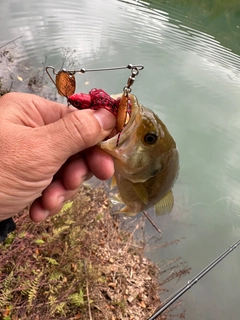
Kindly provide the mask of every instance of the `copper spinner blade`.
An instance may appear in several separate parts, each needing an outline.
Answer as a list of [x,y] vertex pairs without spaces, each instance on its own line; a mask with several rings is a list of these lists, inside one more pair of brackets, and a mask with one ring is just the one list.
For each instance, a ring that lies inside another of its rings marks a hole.
[[74,94],[76,86],[75,76],[63,70],[61,72],[60,70],[56,76],[56,86],[59,94],[62,96],[68,97]]
[[127,93],[127,95],[123,94],[121,98],[120,103],[118,108],[117,125],[116,123],[117,131],[117,132],[121,132],[125,125],[126,125],[128,112],[128,100],[129,98]]

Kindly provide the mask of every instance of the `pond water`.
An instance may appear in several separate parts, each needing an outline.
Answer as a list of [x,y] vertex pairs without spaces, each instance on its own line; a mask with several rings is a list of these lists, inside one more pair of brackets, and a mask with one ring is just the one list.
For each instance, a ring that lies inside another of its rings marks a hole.
[[[153,211],[149,213],[162,231],[162,242],[182,239],[178,244],[170,245],[163,249],[152,249],[146,253],[151,259],[160,265],[164,259],[179,257],[192,269],[189,275],[167,284],[169,291],[163,295],[164,299],[180,288],[240,237],[240,104],[240,7],[237,0],[230,1],[164,0],[146,2],[134,0],[127,1],[81,0],[58,1],[0,0],[0,18],[2,29],[0,36],[0,47],[15,38],[22,37],[7,46],[14,55],[12,63],[2,57],[1,73],[12,82],[12,89],[16,91],[29,91],[29,87],[23,84],[25,79],[33,76],[39,69],[38,77],[44,64],[53,65],[58,71],[64,62],[65,67],[69,66],[91,68],[118,66],[132,64],[143,64],[145,68],[136,79],[132,89],[141,103],[155,111],[165,123],[177,143],[180,155],[180,174],[174,188],[175,204],[173,211],[166,216],[156,217]],[[239,319],[240,309],[239,299],[240,287],[239,267],[240,263],[240,249],[238,248],[182,297],[182,310],[186,310],[186,319],[190,320],[219,319]],[[123,70],[103,73],[87,73],[83,75],[77,75],[78,92],[87,92],[94,87],[102,88],[109,93],[117,93],[121,91],[129,75],[129,71]],[[151,225],[147,223],[145,232],[150,236],[159,236]],[[44,90],[53,91],[53,85],[44,78]]]

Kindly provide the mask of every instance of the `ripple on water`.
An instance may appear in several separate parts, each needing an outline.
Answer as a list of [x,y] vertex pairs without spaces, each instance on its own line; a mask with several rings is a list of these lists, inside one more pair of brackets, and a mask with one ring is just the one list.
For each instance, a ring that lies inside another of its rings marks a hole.
[[[170,53],[175,50],[194,53],[203,57],[208,63],[208,67],[212,67],[210,62],[224,67],[239,70],[240,64],[239,57],[225,48],[212,36],[206,33],[201,23],[196,23],[195,28],[184,25],[181,21],[186,21],[186,16],[180,8],[171,8],[171,14],[167,13],[169,8],[165,5],[161,9],[150,7],[146,1],[115,1],[108,2],[100,0],[79,2],[75,0],[67,1],[44,1],[40,4],[37,0],[29,2],[25,0],[21,5],[17,3],[11,3],[5,7],[0,16],[7,30],[6,35],[0,35],[1,43],[18,36],[23,35],[19,60],[37,59],[41,62],[46,54],[51,56],[54,51],[59,52],[59,48],[70,47],[78,51],[82,58],[96,57],[97,52],[110,49],[109,53],[126,48],[140,50],[149,44],[160,50],[154,54]],[[146,60],[152,55],[150,48]]]

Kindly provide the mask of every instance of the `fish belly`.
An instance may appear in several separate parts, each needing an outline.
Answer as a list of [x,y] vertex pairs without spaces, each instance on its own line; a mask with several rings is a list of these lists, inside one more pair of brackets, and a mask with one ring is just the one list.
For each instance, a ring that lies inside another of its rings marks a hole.
[[144,203],[138,196],[135,191],[133,187],[133,183],[130,181],[116,174],[116,181],[120,196],[120,197],[122,201],[126,206],[116,213],[121,213],[130,216],[134,216],[138,213],[142,211],[147,209],[149,206]]

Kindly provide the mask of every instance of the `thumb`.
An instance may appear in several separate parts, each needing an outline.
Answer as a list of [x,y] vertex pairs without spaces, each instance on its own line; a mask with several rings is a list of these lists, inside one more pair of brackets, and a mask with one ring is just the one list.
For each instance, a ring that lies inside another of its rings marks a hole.
[[114,127],[116,122],[116,117],[112,113],[102,108],[96,111],[88,109],[75,111],[66,115],[57,121],[40,128],[47,130],[45,142],[46,142],[45,147],[47,147],[47,152],[54,152],[54,157],[61,161],[64,161],[71,156],[85,149],[93,146],[100,142],[107,137]]

